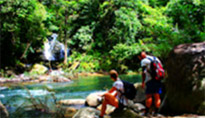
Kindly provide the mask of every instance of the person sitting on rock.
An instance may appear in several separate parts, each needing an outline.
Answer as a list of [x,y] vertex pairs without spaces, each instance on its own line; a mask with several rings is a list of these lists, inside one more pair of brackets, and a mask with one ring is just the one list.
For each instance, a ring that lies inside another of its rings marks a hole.
[[110,74],[110,78],[114,81],[113,86],[108,92],[102,95],[104,98],[104,99],[102,103],[102,107],[100,117],[102,118],[104,116],[107,106],[107,104],[114,106],[114,107],[122,109],[122,108],[128,104],[128,100],[124,95],[123,97],[122,92],[124,92],[124,88],[123,83],[118,76],[118,75],[117,71],[113,70],[112,70],[108,73]]
[[151,66],[152,60],[154,60],[158,63],[161,64],[160,60],[156,57],[148,55],[144,52],[141,52],[138,56],[138,57],[141,61],[142,73],[142,87],[143,89],[146,83],[146,90],[145,88],[146,98],[146,104],[145,115],[148,115],[149,114],[149,110],[152,104],[152,96],[154,96],[155,102],[155,107],[156,107],[155,111],[155,115],[159,114],[158,113],[158,110],[160,106],[161,102],[160,98],[161,88],[161,81],[156,80],[154,76],[151,73]]

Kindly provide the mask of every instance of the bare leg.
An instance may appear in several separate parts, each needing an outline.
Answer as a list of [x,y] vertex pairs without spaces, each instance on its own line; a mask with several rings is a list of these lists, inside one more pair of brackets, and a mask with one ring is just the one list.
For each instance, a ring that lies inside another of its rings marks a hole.
[[146,107],[145,114],[146,116],[149,112],[149,110],[152,104],[152,94],[147,94],[146,97]]
[[154,96],[155,100],[155,104],[156,108],[159,108],[161,103],[160,96],[158,93],[155,93]]

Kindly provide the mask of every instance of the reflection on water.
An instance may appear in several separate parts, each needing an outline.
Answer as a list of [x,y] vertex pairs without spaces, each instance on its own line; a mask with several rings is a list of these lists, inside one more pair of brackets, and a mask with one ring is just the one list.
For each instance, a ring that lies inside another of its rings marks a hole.
[[[3,104],[5,104],[9,111],[11,113],[15,111],[17,107],[23,105],[21,104],[27,105],[31,105],[30,100],[29,102],[30,95],[34,97],[34,98],[45,99],[45,97],[51,96],[54,93],[57,100],[67,99],[86,98],[87,95],[93,92],[99,91],[103,91],[110,88],[111,87],[113,82],[109,77],[110,76],[105,76],[103,77],[81,77],[78,79],[68,83],[42,83],[27,85],[23,87],[18,86],[14,86],[10,88],[0,87],[0,98]],[[123,80],[126,80],[134,83],[135,82],[140,82],[139,76],[133,75],[122,75],[119,77]],[[51,100],[47,103],[51,105],[52,107],[53,100]]]

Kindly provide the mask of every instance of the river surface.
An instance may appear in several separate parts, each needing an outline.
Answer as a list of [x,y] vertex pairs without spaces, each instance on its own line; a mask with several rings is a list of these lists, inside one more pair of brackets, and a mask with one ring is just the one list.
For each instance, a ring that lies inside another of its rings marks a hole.
[[[108,89],[112,87],[112,85],[113,81],[108,77],[110,76],[105,76],[101,77],[81,77],[71,82],[63,83],[38,83],[21,86],[22,85],[14,85],[7,87],[0,86],[0,99],[2,102],[7,108],[10,114],[10,118],[14,118],[17,116],[13,114],[15,114],[17,110],[19,111],[23,111],[22,108],[28,109],[29,107],[28,108],[29,104],[31,107],[31,102],[32,98],[40,99],[36,102],[42,101],[40,102],[46,103],[51,109],[55,99],[56,100],[59,101],[59,100],[70,99],[85,99],[87,95],[88,95],[93,92],[102,91],[108,90]],[[138,75],[120,75],[120,79],[128,81],[134,83],[139,82],[141,81]],[[32,115],[24,112],[22,116],[21,114],[21,118],[33,118],[36,114]],[[46,117],[45,115],[41,115],[36,117],[40,118]]]

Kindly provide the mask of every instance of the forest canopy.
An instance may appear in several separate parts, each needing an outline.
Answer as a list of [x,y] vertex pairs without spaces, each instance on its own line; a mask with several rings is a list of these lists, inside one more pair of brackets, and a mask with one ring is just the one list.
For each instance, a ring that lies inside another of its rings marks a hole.
[[42,53],[43,47],[43,43],[49,35],[50,35],[54,32],[59,35],[58,40],[68,46],[72,51],[72,55],[67,60],[68,65],[78,61],[82,62],[81,63],[77,71],[93,71],[108,70],[112,68],[115,68],[121,71],[137,70],[137,64],[138,64],[136,55],[143,50],[160,57],[162,60],[166,58],[170,50],[175,46],[179,44],[205,41],[205,16],[205,1],[203,0],[1,0],[0,3],[0,59],[0,64],[1,68],[5,68],[7,66],[14,66],[20,63],[38,63],[39,53]]

